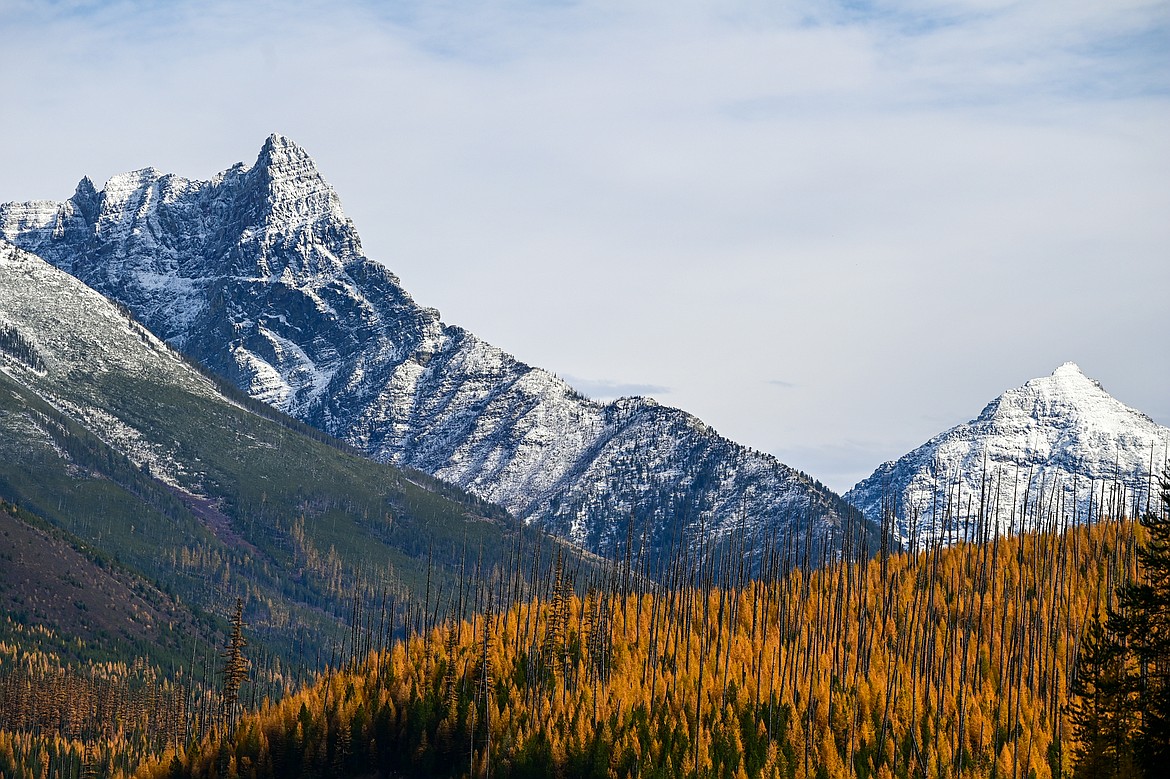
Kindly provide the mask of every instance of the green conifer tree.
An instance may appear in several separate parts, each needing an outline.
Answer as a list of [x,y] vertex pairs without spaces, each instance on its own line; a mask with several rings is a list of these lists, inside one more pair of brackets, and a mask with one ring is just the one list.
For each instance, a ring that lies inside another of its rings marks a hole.
[[1125,652],[1115,636],[1096,615],[1088,626],[1079,651],[1076,674],[1072,687],[1074,700],[1070,708],[1070,719],[1077,734],[1074,774],[1075,779],[1117,779],[1140,776],[1133,763],[1133,741],[1135,729],[1135,712],[1130,697],[1125,664]]
[[223,672],[223,686],[221,706],[222,718],[229,732],[233,729],[239,713],[239,691],[248,674],[248,663],[242,652],[247,643],[243,635],[243,599],[238,597],[231,622],[231,631],[226,649],[222,656],[225,662]]
[[1161,509],[1147,514],[1140,520],[1148,532],[1148,540],[1138,551],[1139,575],[1137,580],[1118,589],[1118,611],[1110,617],[1110,626],[1132,658],[1131,687],[1136,698],[1139,721],[1135,744],[1137,758],[1147,776],[1159,776],[1170,762],[1170,470],[1160,481]]
[[1075,754],[1074,774],[1078,777],[1159,777],[1170,760],[1170,467],[1160,481],[1160,508],[1140,518],[1149,538],[1137,551],[1138,578],[1117,588],[1117,608],[1111,609],[1103,626],[1098,618],[1091,623],[1079,651],[1070,715],[1079,745]]

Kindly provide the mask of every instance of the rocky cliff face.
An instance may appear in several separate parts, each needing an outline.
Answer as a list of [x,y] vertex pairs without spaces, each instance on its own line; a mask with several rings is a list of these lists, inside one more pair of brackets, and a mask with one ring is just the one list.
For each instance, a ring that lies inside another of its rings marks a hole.
[[148,169],[113,177],[100,192],[85,178],[68,201],[0,204],[0,235],[126,305],[151,331],[256,397],[362,449],[377,460],[417,468],[456,483],[522,517],[595,550],[608,551],[627,534],[631,519],[661,546],[682,528],[720,534],[746,518],[749,531],[779,529],[822,536],[848,513],[848,505],[824,486],[768,456],[728,442],[691,415],[644,398],[628,398],[604,405],[583,397],[550,373],[524,364],[461,328],[443,323],[435,310],[417,305],[390,271],[364,256],[356,230],[306,152],[288,139],[273,134],[252,166],[239,164],[203,183]]
[[1072,363],[1063,364],[1048,377],[1036,378],[990,402],[976,419],[948,430],[895,461],[885,463],[844,496],[876,522],[884,512],[892,513],[897,534],[905,541],[938,538],[951,542],[986,530],[1017,531],[1043,523],[1088,522],[1101,514],[1133,516],[1157,498],[1157,477],[1170,451],[1170,429],[1157,425],[1149,417],[1120,403]]

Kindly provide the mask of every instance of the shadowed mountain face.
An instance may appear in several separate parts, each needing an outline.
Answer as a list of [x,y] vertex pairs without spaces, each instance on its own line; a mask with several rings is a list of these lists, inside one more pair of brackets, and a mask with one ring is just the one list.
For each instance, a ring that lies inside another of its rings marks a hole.
[[832,491],[771,457],[734,444],[684,412],[638,397],[603,405],[586,399],[550,373],[524,364],[415,303],[389,270],[365,257],[353,224],[305,151],[287,139],[273,134],[252,166],[240,164],[203,183],[147,169],[114,177],[100,192],[85,178],[69,201],[0,204],[0,234],[127,306],[151,331],[255,397],[354,445],[376,460],[413,467],[454,482],[526,519],[592,549],[610,553],[626,537],[632,520],[653,545],[664,546],[682,530],[719,535],[746,519],[749,532],[810,532],[819,539],[846,516],[850,508]]
[[[977,523],[1000,532],[1027,529],[1039,522],[1086,522],[1102,514],[1133,516],[1157,501],[1157,478],[1170,452],[1170,431],[1109,395],[1098,382],[1085,376],[1077,365],[1067,362],[1049,375],[1010,390],[988,404],[977,418],[944,432],[897,460],[885,463],[844,496],[876,522],[884,511],[894,513],[896,533],[903,538],[955,540],[971,536]],[[1038,504],[1059,515],[1040,517],[1031,513]]]

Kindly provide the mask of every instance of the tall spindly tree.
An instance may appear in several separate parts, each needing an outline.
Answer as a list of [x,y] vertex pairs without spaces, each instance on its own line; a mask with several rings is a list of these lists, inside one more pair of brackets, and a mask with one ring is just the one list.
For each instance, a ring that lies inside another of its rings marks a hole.
[[247,642],[243,634],[243,599],[238,597],[231,622],[231,630],[223,657],[225,662],[223,672],[222,717],[228,729],[232,729],[239,714],[239,691],[248,674],[248,663],[243,652]]

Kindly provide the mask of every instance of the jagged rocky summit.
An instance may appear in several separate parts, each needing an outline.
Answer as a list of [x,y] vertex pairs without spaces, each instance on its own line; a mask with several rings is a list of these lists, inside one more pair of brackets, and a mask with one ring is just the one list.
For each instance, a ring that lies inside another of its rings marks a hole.
[[952,541],[983,537],[990,532],[1017,532],[1042,525],[1057,526],[1092,521],[1100,516],[1137,515],[1156,502],[1159,476],[1170,452],[1170,430],[1112,397],[1099,383],[1087,376],[1072,361],[1057,368],[1050,376],[1033,379],[991,401],[976,419],[947,430],[901,458],[884,464],[843,496],[876,523],[885,515],[893,519],[894,534],[904,543],[916,546],[930,540]]
[[307,153],[286,137],[269,136],[254,165],[238,164],[208,181],[193,181],[150,168],[116,176],[99,191],[87,177],[67,201],[0,204],[0,236],[39,256],[128,307],[152,332],[252,395],[361,449],[373,458],[437,475],[587,548],[608,553],[627,538],[632,524],[656,546],[665,546],[683,530],[718,536],[744,522],[750,533],[809,531],[818,541],[839,528],[852,509],[831,490],[768,455],[729,442],[693,416],[645,398],[624,398],[608,404],[593,402],[547,371],[529,366],[415,303],[390,270],[364,256],[355,227]]

